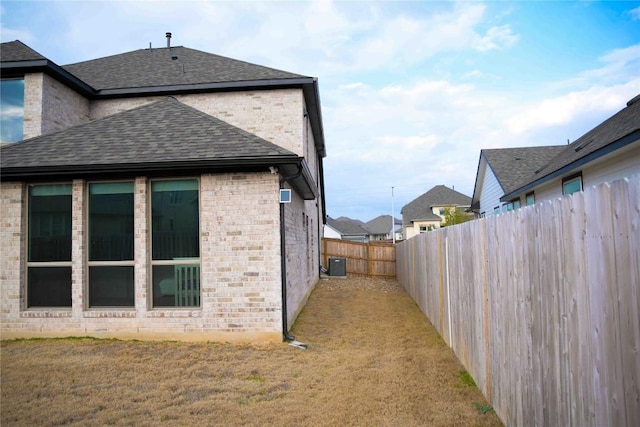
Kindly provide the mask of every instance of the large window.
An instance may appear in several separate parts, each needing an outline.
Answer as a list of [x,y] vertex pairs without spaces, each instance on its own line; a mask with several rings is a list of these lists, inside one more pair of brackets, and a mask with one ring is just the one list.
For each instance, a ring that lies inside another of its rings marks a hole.
[[563,179],[562,183],[562,187],[563,195],[573,194],[575,192],[582,190],[582,174],[577,174],[564,179]]
[[194,179],[189,180],[153,181],[151,185],[152,247],[153,307],[200,306],[200,258],[199,235],[199,202],[198,181]]
[[0,81],[0,143],[13,142],[19,141],[23,139],[24,96],[24,79],[7,79]]
[[101,307],[117,306],[121,307],[134,306],[134,199],[133,182],[116,182],[112,183],[89,183],[88,221],[89,229],[89,290],[89,307]]
[[71,246],[72,188],[71,184],[56,184],[52,185],[29,185],[28,193],[27,284],[27,303],[29,307],[71,307]]

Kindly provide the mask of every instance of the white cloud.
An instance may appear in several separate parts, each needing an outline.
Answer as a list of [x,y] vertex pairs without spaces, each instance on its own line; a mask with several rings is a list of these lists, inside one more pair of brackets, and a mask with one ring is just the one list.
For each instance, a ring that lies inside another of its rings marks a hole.
[[597,111],[610,111],[616,108],[621,109],[628,99],[629,84],[612,88],[599,86],[590,88],[579,92],[572,92],[562,96],[543,100],[531,106],[508,121],[508,130],[515,135],[520,135],[535,129],[570,123],[582,115]]
[[1,110],[0,115],[3,121],[7,120],[11,120],[17,118],[22,118],[24,109],[21,106],[3,105]]
[[630,16],[631,16],[633,20],[640,20],[640,7],[638,7],[633,9],[632,9],[629,11],[628,12]]
[[480,38],[476,44],[476,49],[480,51],[487,51],[500,48],[513,46],[517,42],[519,37],[513,34],[511,28],[507,25],[502,25],[502,26],[490,28],[484,36]]

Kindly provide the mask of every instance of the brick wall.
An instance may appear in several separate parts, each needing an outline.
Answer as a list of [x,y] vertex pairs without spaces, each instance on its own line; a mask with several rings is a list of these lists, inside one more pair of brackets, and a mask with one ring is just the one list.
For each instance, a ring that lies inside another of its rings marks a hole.
[[286,250],[287,272],[287,301],[288,323],[289,329],[305,304],[312,290],[319,279],[319,249],[317,223],[318,225],[318,209],[315,201],[305,201],[292,191],[292,202],[285,205]]
[[[220,119],[285,148],[301,156],[305,155],[303,132],[303,111],[304,101],[301,89],[280,89],[272,90],[179,95],[174,96],[183,103]],[[91,108],[91,119],[94,120],[156,101],[163,97],[143,97],[139,98],[114,99],[93,101]]]
[[43,73],[33,73],[25,75],[24,80],[25,85],[24,94],[24,113],[23,138],[25,139],[65,129],[89,121],[89,100],[85,98],[63,84]]
[[[281,290],[278,176],[268,173],[206,174],[200,177],[201,288],[202,300],[200,308],[152,308],[150,298],[149,231],[148,180],[142,176],[135,179],[135,308],[101,308],[91,309],[87,307],[87,279],[84,261],[87,257],[85,205],[86,182],[74,179],[72,198],[72,309],[27,309],[23,300],[25,285],[24,275],[24,209],[22,184],[1,183],[1,205],[3,249],[1,258],[2,302],[1,332],[3,338],[38,336],[64,336],[73,335],[149,339],[249,341],[280,341],[282,337],[281,322]],[[309,279],[303,285],[296,282],[291,293],[293,302],[300,300],[298,295],[310,293]]]

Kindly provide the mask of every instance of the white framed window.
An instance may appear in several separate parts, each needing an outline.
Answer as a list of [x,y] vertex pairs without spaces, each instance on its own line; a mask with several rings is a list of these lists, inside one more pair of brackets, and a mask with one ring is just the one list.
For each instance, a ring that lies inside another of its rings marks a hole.
[[582,191],[583,187],[582,186],[582,174],[578,172],[578,174],[567,177],[562,180],[562,189],[563,195],[567,195],[572,194],[579,191]]

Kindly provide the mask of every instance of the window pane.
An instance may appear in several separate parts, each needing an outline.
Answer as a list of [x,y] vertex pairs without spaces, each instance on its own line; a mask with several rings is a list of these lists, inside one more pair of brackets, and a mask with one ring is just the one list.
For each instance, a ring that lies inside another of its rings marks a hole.
[[530,194],[526,196],[526,204],[527,206],[535,204],[535,198],[534,194]]
[[89,304],[91,307],[102,306],[107,306],[130,307],[134,306],[134,271],[133,266],[94,266],[89,268]]
[[89,184],[89,261],[113,260],[133,260],[134,249],[134,214],[133,183],[128,182],[124,183],[99,183]]
[[182,181],[161,181],[152,183],[152,256],[154,260],[168,260],[187,257],[194,258],[199,257],[199,209],[197,180],[184,180]]
[[181,306],[200,307],[200,269],[199,265],[189,264],[191,265],[163,265],[153,266],[153,307],[176,307]]
[[21,141],[23,138],[24,95],[24,80],[20,79],[0,80],[0,137],[1,143]]
[[581,191],[582,188],[581,177],[577,177],[569,181],[564,182],[563,185],[563,194],[566,195],[571,194],[578,191]]
[[71,267],[28,267],[28,307],[71,307]]
[[28,261],[40,262],[53,261],[71,261],[71,209],[72,201],[70,184],[62,185],[46,185],[29,187],[28,239]]

